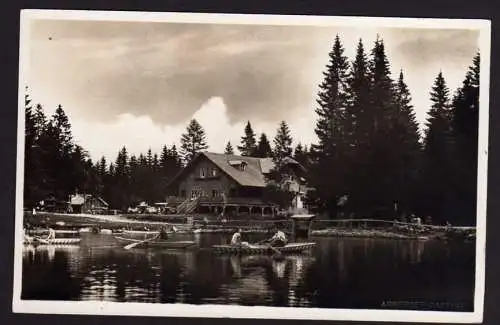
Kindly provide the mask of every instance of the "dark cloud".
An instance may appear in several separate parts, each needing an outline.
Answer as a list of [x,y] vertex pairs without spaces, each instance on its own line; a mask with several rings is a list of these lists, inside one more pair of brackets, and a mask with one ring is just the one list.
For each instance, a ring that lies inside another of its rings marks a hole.
[[[319,27],[219,25],[124,22],[63,21],[37,21],[32,25],[31,77],[48,96],[61,98],[71,105],[74,115],[89,120],[107,121],[125,112],[137,115],[148,115],[160,124],[177,124],[193,114],[211,96],[222,96],[226,104],[231,121],[256,120],[277,121],[311,108],[316,93],[317,79],[324,66],[317,65],[318,57],[327,60],[327,52],[318,52],[319,48],[327,51],[335,34],[347,29]],[[464,31],[383,30],[382,37],[388,34],[400,55],[409,58],[404,63],[416,67],[434,60],[452,60],[458,56],[472,57],[477,41],[477,33]],[[355,36],[344,46],[354,48],[359,36]],[[365,47],[370,48],[373,40],[365,40]]]
[[438,61],[450,63],[463,61],[461,59],[470,60],[479,49],[479,32],[476,30],[444,30],[428,29],[430,30],[405,29],[391,32],[402,41],[397,47],[403,56],[407,56],[412,64],[416,66]]

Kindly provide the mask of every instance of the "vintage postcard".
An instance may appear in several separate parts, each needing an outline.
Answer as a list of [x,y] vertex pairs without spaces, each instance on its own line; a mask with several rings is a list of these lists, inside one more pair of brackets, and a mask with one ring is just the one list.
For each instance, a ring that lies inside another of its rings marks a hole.
[[153,316],[473,323],[482,321],[484,293],[490,46],[490,21],[470,20],[123,12],[28,10],[21,12],[17,197],[13,310],[17,313],[36,313]]

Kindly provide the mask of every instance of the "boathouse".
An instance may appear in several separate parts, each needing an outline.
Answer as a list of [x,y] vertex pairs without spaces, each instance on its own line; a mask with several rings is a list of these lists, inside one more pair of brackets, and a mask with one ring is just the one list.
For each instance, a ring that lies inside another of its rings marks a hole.
[[89,194],[80,194],[76,194],[70,195],[69,200],[69,205],[68,209],[70,213],[74,213],[81,214],[79,213],[92,214],[98,214],[105,213],[109,208],[109,204],[100,197]]
[[[263,215],[274,215],[278,208],[276,204],[265,199],[265,188],[269,183],[268,176],[275,166],[272,158],[262,158],[204,152],[199,154],[170,182],[169,187],[171,194],[182,199],[177,208],[177,213],[212,213],[228,215],[252,214]],[[284,161],[286,174],[283,178],[283,183],[287,190],[294,194],[292,205],[289,209],[299,209],[303,207],[304,186],[303,167],[297,162],[291,158]]]

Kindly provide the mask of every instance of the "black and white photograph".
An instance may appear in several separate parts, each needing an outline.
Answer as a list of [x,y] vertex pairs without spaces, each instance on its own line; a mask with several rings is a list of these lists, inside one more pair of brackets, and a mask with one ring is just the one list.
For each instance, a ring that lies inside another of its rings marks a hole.
[[13,311],[17,313],[69,314],[138,316],[426,322],[481,322],[483,316],[486,230],[490,47],[490,22],[485,20],[129,12],[40,10],[21,11],[18,146]]

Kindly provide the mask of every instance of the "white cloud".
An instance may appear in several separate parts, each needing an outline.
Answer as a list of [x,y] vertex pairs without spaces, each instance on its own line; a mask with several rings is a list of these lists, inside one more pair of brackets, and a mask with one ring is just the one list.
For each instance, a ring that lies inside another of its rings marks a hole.
[[[131,114],[122,114],[114,121],[110,123],[97,122],[88,122],[84,120],[72,119],[73,133],[76,142],[84,147],[95,161],[104,155],[109,160],[114,160],[121,147],[126,146],[130,154],[144,153],[150,148],[155,152],[159,153],[163,145],[170,145],[175,144],[179,147],[179,140],[191,118],[195,118],[205,129],[210,152],[223,152],[227,141],[231,141],[234,148],[239,144],[246,122],[231,124],[227,112],[226,105],[222,97],[213,97],[208,100],[188,119],[184,123],[173,126],[163,126],[156,123],[148,116],[135,116]],[[314,139],[314,113],[298,116],[288,121],[295,141],[310,144]],[[275,136],[277,125],[266,123],[251,125],[258,136],[261,132],[265,132],[270,140]]]

